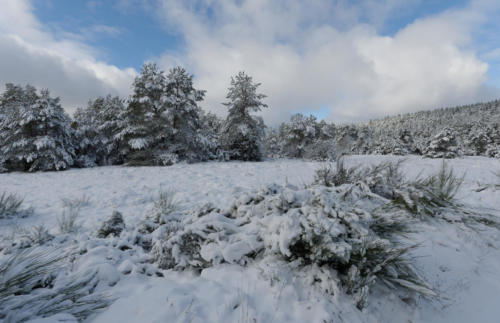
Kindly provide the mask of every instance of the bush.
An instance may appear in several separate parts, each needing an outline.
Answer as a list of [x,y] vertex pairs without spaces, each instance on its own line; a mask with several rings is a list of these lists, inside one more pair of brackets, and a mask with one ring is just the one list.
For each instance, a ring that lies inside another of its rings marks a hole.
[[400,169],[405,160],[394,162],[383,162],[374,166],[362,167],[356,167],[346,168],[342,158],[338,160],[334,171],[330,163],[316,171],[315,179],[315,183],[329,187],[334,186],[340,186],[344,184],[352,184],[358,182],[362,182],[369,186],[371,191],[385,198],[393,199],[394,195],[394,190],[400,187],[404,184],[403,176]]
[[329,187],[334,186],[338,186],[349,183],[353,183],[355,179],[354,175],[356,171],[356,168],[347,168],[345,167],[343,158],[337,159],[335,170],[331,164],[327,164],[322,167],[316,171],[314,183],[322,185]]
[[362,307],[370,285],[378,280],[391,286],[398,285],[426,295],[435,295],[428,285],[416,274],[406,256],[411,249],[393,236],[408,231],[412,218],[408,216],[404,217],[402,211],[380,212],[381,208],[387,201],[383,198],[376,200],[365,184],[355,183],[333,188],[316,185],[303,190],[292,186],[284,187],[273,185],[259,192],[236,199],[229,211],[196,212],[177,218],[172,218],[154,232],[153,257],[161,268],[182,270],[189,268],[197,270],[223,263],[233,263],[243,265],[264,258],[276,258],[305,267],[313,265],[330,270],[337,271],[339,284],[358,299],[358,306]]
[[17,217],[25,217],[29,216],[33,214],[33,208],[22,208],[22,203],[23,205],[24,200],[16,195],[3,192],[0,196],[0,219],[6,218]]
[[173,214],[179,210],[179,204],[175,198],[175,192],[168,190],[161,190],[158,195],[154,202],[153,207],[148,217],[155,223],[160,224],[164,224],[169,216],[169,215]]
[[103,223],[99,229],[97,233],[97,237],[101,238],[105,238],[109,236],[110,235],[116,236],[120,236],[121,232],[125,229],[125,225],[122,214],[121,213],[117,211],[113,211],[112,215],[105,221]]

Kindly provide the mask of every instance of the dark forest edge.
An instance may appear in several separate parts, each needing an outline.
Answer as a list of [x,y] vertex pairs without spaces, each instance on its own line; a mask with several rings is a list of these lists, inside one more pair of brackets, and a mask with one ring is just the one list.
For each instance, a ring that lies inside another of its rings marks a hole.
[[196,162],[211,160],[234,160],[257,161],[267,158],[301,158],[315,160],[333,160],[342,155],[351,154],[392,154],[401,155],[414,154],[434,158],[452,158],[462,156],[483,156],[500,158],[500,101],[400,115],[358,124],[338,125],[300,114],[293,115],[289,122],[282,123],[278,129],[266,127],[262,118],[252,114],[267,106],[263,101],[266,96],[257,91],[259,84],[242,71],[232,77],[224,105],[229,109],[225,120],[200,108],[198,104],[204,99],[205,91],[193,88],[193,77],[183,67],[176,67],[165,73],[154,64],[147,63],[132,84],[133,94],[126,100],[109,95],[90,100],[87,107],[77,109],[72,119],[63,109],[58,98],[51,96],[48,90],[37,91],[33,86],[8,84],[0,97],[0,171],[39,171],[62,170],[72,167],[88,167],[112,165],[171,165],[181,161]]

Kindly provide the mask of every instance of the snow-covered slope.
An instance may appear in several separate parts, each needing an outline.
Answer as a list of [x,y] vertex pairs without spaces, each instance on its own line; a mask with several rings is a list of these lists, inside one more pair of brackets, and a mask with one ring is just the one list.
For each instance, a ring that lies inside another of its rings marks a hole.
[[[497,322],[500,315],[500,231],[484,226],[472,227],[457,223],[450,224],[436,221],[422,222],[410,239],[421,244],[413,254],[415,266],[440,296],[436,299],[427,299],[411,294],[397,296],[381,285],[372,290],[367,307],[360,312],[347,296],[340,292],[329,294],[308,284],[306,279],[296,276],[293,271],[271,262],[258,262],[245,267],[226,264],[203,270],[200,275],[190,272],[159,271],[149,264],[141,268],[134,261],[142,256],[113,248],[119,241],[114,238],[109,239],[109,243],[100,245],[92,238],[100,225],[115,209],[121,212],[128,228],[136,227],[151,207],[160,190],[172,190],[182,208],[189,209],[210,202],[221,208],[228,208],[235,195],[273,183],[302,185],[311,183],[316,170],[322,163],[294,160],[278,160],[256,163],[219,163],[181,164],[168,167],[104,167],[32,174],[14,173],[0,175],[1,190],[25,196],[25,204],[34,208],[36,214],[28,218],[0,220],[0,234],[4,239],[11,236],[13,231],[37,224],[45,224],[53,234],[58,234],[57,219],[63,209],[62,200],[73,200],[86,196],[88,200],[77,221],[81,227],[76,235],[88,252],[81,257],[75,265],[76,269],[98,268],[100,278],[107,283],[106,290],[115,300],[110,307],[88,320],[95,322]],[[491,172],[500,170],[500,160],[478,157],[452,159],[448,162],[457,174],[465,174],[464,183],[457,197],[472,208],[500,216],[500,191],[490,188],[476,192],[476,188],[498,181]],[[442,161],[411,156],[402,166],[406,177],[413,178],[437,172]],[[376,164],[382,161],[401,159],[393,156],[353,156],[346,159],[346,165]],[[158,277],[155,272],[161,272],[164,277]]]

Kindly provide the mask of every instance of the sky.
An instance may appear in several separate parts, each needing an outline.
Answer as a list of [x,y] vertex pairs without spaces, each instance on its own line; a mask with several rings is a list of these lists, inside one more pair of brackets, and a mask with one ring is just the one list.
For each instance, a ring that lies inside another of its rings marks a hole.
[[91,99],[107,94],[118,95],[126,99],[131,93],[133,80],[145,62],[156,62],[165,72],[177,65],[185,67],[194,77],[195,87],[208,91],[201,107],[222,116],[226,115],[225,99],[231,76],[242,70],[252,76],[255,82],[262,83],[258,90],[268,96],[265,101],[269,106],[260,113],[267,123],[273,125],[288,120],[293,113],[313,114],[319,118],[335,122],[357,122],[396,114],[478,102],[500,98],[500,1],[492,0],[354,0],[109,0],[0,0],[0,83],[29,83],[39,88],[49,88],[52,94],[59,96],[64,107],[70,113]]

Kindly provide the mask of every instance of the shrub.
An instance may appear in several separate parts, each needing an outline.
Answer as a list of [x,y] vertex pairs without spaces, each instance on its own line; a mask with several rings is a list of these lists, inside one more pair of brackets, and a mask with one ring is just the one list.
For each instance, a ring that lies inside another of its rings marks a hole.
[[153,207],[148,217],[154,222],[158,224],[162,224],[166,222],[166,218],[170,215],[174,213],[179,210],[179,204],[175,198],[175,193],[170,190],[161,190],[158,195],[154,202]]
[[25,217],[29,216],[33,214],[33,208],[22,208],[22,203],[23,205],[24,200],[15,194],[3,192],[0,196],[0,219],[6,218],[17,217]]
[[404,161],[403,159],[396,162],[383,162],[376,165],[365,167],[356,167],[346,168],[341,157],[337,162],[335,169],[329,164],[316,171],[315,179],[315,183],[330,187],[333,186],[339,186],[345,184],[352,184],[358,182],[366,183],[372,192],[386,198],[393,198],[394,190],[403,185],[404,181],[400,168]]
[[103,223],[99,229],[97,233],[97,237],[101,238],[105,238],[109,236],[110,235],[116,236],[120,236],[121,232],[125,229],[125,225],[122,214],[121,213],[117,211],[113,211],[112,215],[105,221]]
[[254,194],[236,199],[231,208],[225,212],[214,210],[207,213],[194,212],[183,217],[170,219],[154,233],[153,256],[160,267],[180,270],[190,268],[198,270],[223,263],[233,263],[244,265],[255,260],[271,257],[298,264],[303,267],[312,265],[337,271],[339,284],[358,299],[358,306],[362,307],[370,285],[378,280],[387,283],[391,286],[398,285],[428,295],[436,295],[415,272],[406,256],[411,249],[392,236],[408,231],[412,218],[398,210],[381,212],[381,208],[387,201],[383,198],[375,200],[366,185],[355,183],[333,188],[316,185],[303,190],[292,186],[282,187],[274,185]]
[[352,183],[355,181],[355,176],[356,168],[347,168],[345,167],[343,158],[337,159],[335,170],[333,169],[331,164],[327,164],[316,171],[314,183],[322,185],[329,187],[334,186],[339,186],[343,184]]
[[399,160],[395,162],[384,162],[372,166],[360,168],[351,176],[357,181],[366,183],[372,192],[387,199],[394,199],[395,195],[395,191],[405,184],[404,178],[401,171],[401,167],[405,160]]

